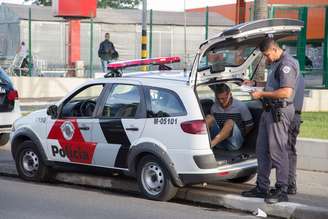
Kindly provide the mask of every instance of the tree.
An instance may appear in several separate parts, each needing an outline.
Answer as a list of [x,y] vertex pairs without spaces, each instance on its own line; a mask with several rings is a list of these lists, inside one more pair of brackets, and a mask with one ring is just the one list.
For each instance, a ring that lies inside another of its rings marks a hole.
[[254,3],[254,20],[264,19],[267,18],[268,13],[267,4],[267,0],[255,0]]
[[[267,0],[255,0],[254,3],[254,20],[264,19],[267,18],[268,13]],[[260,63],[257,71],[255,75],[254,79],[258,81],[264,81],[265,79],[264,72],[265,74],[265,59],[262,59],[261,63]]]
[[52,0],[24,0],[24,2],[29,2],[33,4],[47,6],[51,6],[52,2]]
[[98,7],[101,8],[111,7],[112,8],[134,8],[139,5],[140,1],[141,0],[98,0]]

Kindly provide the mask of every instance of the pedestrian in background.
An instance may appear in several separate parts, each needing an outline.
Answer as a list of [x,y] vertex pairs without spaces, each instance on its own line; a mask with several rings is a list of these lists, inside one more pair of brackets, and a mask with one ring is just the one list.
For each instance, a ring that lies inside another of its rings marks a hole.
[[[299,73],[297,63],[292,56],[282,50],[272,37],[266,37],[260,45],[260,49],[263,54],[271,65],[267,81],[265,85],[264,91],[255,91],[251,93],[252,99],[262,99],[264,111],[261,116],[257,141],[256,146],[256,153],[258,162],[256,187],[248,191],[242,192],[242,195],[246,197],[254,197],[265,198],[266,202],[271,204],[288,200],[289,163],[288,152],[289,129],[294,118],[295,110],[293,103],[295,93],[294,90]],[[276,180],[275,189],[269,190],[270,186],[270,182],[269,178],[272,168],[276,168]],[[257,85],[257,81],[244,81],[248,85]]]
[[22,41],[19,47],[16,52],[21,58],[22,60],[23,58],[22,63],[20,67],[23,68],[27,68],[28,66],[27,56],[28,54],[28,50],[26,46],[24,41]]
[[98,55],[101,60],[102,71],[106,73],[107,73],[107,66],[113,59],[117,59],[118,58],[118,54],[116,50],[115,49],[114,45],[110,40],[110,35],[111,34],[107,33],[105,35],[105,40],[100,43],[98,51]]

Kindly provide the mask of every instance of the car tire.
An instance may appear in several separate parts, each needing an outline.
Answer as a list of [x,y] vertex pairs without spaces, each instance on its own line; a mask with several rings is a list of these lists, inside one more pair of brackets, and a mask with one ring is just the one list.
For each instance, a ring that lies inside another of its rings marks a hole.
[[40,153],[35,145],[32,141],[28,140],[23,142],[19,145],[19,146],[16,152],[15,157],[16,166],[19,176],[23,179],[29,181],[49,181],[51,177],[51,173],[50,168],[45,165]]
[[167,169],[159,159],[152,155],[147,155],[142,158],[138,164],[137,171],[137,178],[139,189],[145,197],[152,200],[163,201],[167,201],[171,199],[176,195],[178,188],[174,186],[171,180],[171,177]]
[[234,183],[245,183],[249,181],[255,177],[255,174],[250,174],[252,175],[248,175],[241,177],[230,179],[227,181]]
[[8,133],[1,133],[0,136],[0,146],[4,146],[5,145],[9,142],[10,136],[10,134]]

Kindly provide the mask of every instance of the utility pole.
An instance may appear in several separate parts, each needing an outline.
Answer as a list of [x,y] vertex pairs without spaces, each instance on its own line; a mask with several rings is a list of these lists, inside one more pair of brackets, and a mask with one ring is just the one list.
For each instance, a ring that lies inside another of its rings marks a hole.
[[[148,54],[147,53],[147,0],[143,0],[142,15],[142,29],[141,46],[141,59],[146,59]],[[147,71],[147,66],[144,66],[140,69],[143,71]]]

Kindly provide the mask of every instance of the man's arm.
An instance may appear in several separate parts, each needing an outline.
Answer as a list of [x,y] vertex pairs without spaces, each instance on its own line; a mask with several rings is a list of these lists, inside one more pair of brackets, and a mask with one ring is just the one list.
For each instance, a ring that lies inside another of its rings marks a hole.
[[99,46],[98,53],[98,57],[102,57],[101,56],[103,52],[103,43],[101,42]]
[[256,87],[264,87],[266,86],[266,82],[261,82],[253,80],[246,80],[246,78],[243,82],[244,85]]
[[274,99],[282,99],[291,97],[293,93],[293,88],[285,87],[284,88],[280,88],[276,90],[272,91],[255,91],[251,93],[252,98],[255,99],[265,98]]
[[254,123],[252,115],[249,110],[246,104],[244,103],[242,103],[241,107],[240,105],[240,110],[241,118],[245,128],[245,135],[246,135],[253,129],[254,125]]

